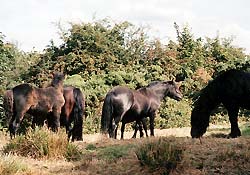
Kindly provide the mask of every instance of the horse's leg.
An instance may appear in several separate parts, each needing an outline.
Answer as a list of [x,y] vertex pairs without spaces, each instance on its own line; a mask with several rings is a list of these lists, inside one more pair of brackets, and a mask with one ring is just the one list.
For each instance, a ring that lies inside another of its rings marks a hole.
[[52,131],[57,132],[59,127],[60,127],[60,120],[61,108],[54,108],[52,112],[53,112],[52,127]]
[[143,137],[144,135],[143,130],[142,121],[138,121],[138,126],[140,133],[140,137]]
[[149,116],[150,118],[150,133],[151,131],[150,135],[153,136],[154,136],[154,125],[155,113],[153,113]]
[[9,123],[9,128],[10,136],[11,140],[14,136],[15,138],[15,129],[13,123],[15,119],[15,114],[13,114],[11,119]]
[[146,118],[143,118],[142,121],[141,121],[146,135],[147,138],[148,136],[147,129],[147,125]]
[[140,122],[136,121],[134,130],[134,134],[133,134],[132,138],[136,138],[137,133],[139,125],[139,123]]
[[231,125],[231,134],[230,132],[229,137],[235,138],[239,136],[241,136],[241,132],[238,126],[238,117],[239,107],[229,107],[227,108],[228,112],[229,118]]
[[[117,139],[117,132],[119,125],[119,123],[123,117],[126,112],[127,111],[123,111],[123,112],[114,116],[112,123],[112,131],[111,132],[113,136],[110,137],[115,137],[113,138]],[[124,127],[125,129],[125,124]]]
[[121,141],[124,137],[124,135],[125,125],[127,123],[123,122],[122,122],[121,131]]
[[117,131],[119,126],[119,122],[114,126],[116,126],[114,136],[115,139],[117,139]]
[[[69,120],[69,116],[65,116],[65,118],[63,122],[65,126],[66,130],[66,132],[68,135],[68,139],[69,141],[72,135],[73,131],[73,129],[75,129],[70,127],[71,121]],[[73,137],[72,140],[74,139]]]
[[23,105],[25,106],[20,105],[20,106],[17,107],[16,105],[16,112],[14,112],[14,114],[11,120],[11,122],[9,126],[10,134],[12,139],[12,136],[16,137],[15,136],[16,132],[20,126],[20,124],[23,118],[25,113],[27,112],[30,107],[30,105]]
[[74,139],[73,132],[74,128],[70,128],[70,123],[68,120],[65,126],[66,130],[66,132],[68,135],[68,140],[69,142],[71,137],[72,137],[72,141],[74,141],[75,137]]

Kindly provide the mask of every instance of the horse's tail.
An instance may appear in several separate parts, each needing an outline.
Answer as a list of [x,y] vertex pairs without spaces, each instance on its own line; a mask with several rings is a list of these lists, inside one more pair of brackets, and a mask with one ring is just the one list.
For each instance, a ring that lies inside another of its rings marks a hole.
[[72,135],[72,140],[76,139],[77,140],[83,140],[82,136],[83,130],[83,118],[85,107],[85,98],[83,94],[79,88],[74,88],[73,92],[75,101],[74,109],[74,127]]
[[112,94],[108,93],[105,98],[102,110],[101,125],[101,131],[104,135],[105,134],[107,133],[110,126],[110,123],[112,119],[111,116],[112,118],[113,109],[111,99],[111,95]]
[[4,95],[3,100],[3,106],[5,114],[4,123],[4,125],[10,124],[9,123],[13,115],[14,100],[13,99],[13,91],[11,90],[7,90]]

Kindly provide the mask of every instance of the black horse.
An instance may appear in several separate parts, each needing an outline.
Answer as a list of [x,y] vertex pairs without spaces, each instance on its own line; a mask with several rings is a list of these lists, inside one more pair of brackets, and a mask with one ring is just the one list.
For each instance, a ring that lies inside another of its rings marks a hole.
[[159,107],[162,100],[167,96],[177,100],[179,100],[183,97],[176,83],[172,81],[158,81],[150,83],[147,87],[141,88],[137,90],[133,90],[126,87],[122,87],[120,86],[116,87],[109,91],[105,98],[102,110],[101,127],[101,131],[104,133],[108,133],[111,138],[117,138],[117,130],[119,122],[122,121],[121,135],[121,139],[123,139],[123,134],[126,123],[136,121],[137,125],[143,122],[143,124],[146,128],[146,125],[144,119],[149,116],[150,120],[150,126],[151,136],[154,136],[154,120],[156,111]]
[[63,85],[64,75],[61,73],[55,73],[50,86],[46,88],[37,88],[32,86],[28,84],[21,84],[17,86],[10,90],[6,91],[4,98],[4,107],[8,118],[10,118],[9,129],[11,138],[15,135],[16,131],[19,127],[22,120],[26,112],[27,113],[32,115],[38,113],[45,115],[51,113],[52,118],[51,121],[51,126],[53,131],[57,131],[60,126],[60,119],[61,109],[65,102],[63,95]]
[[194,104],[194,107],[192,111],[191,118],[191,136],[194,138],[198,138],[202,136],[206,131],[206,130],[209,125],[209,120],[211,112],[222,103],[228,112],[229,118],[231,125],[231,131],[229,137],[235,138],[236,137],[241,136],[241,132],[238,126],[238,116],[239,108],[241,107],[246,109],[250,109],[250,74],[242,71],[233,69],[220,74],[203,89],[198,99]]

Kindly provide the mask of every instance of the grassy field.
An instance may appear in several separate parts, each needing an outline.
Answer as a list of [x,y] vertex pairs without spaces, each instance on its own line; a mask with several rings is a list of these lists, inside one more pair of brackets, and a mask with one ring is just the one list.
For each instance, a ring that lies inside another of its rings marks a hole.
[[[161,174],[184,175],[227,174],[250,174],[250,127],[242,125],[241,129],[243,134],[240,138],[234,139],[230,139],[224,138],[229,131],[228,127],[216,127],[211,126],[208,132],[201,140],[197,139],[191,139],[189,136],[189,128],[179,128],[164,130],[156,130],[156,137],[137,139],[128,139],[132,133],[125,133],[127,139],[123,140],[114,140],[98,134],[92,135],[84,135],[84,141],[72,143],[82,153],[75,159],[67,159],[67,156],[58,156],[59,153],[52,156],[42,156],[34,158],[36,148],[32,148],[28,156],[22,156],[17,152],[9,150],[6,153],[6,146],[14,141],[10,141],[7,135],[3,133],[1,135],[1,144],[0,175],[18,174],[23,175],[52,174],[62,175],[75,174],[91,175],[102,174],[108,175],[127,174]],[[53,136],[49,142],[59,146],[65,143],[63,142],[58,143],[57,137]],[[27,146],[28,142],[22,142],[29,150],[31,146]],[[64,137],[63,133],[60,138]],[[39,130],[40,137],[42,135]]]

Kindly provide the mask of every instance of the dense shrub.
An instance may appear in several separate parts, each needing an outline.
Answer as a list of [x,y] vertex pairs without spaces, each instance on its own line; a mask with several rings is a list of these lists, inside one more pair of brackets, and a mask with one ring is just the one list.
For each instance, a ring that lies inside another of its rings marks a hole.
[[141,164],[141,165],[151,167],[152,171],[157,170],[161,170],[163,175],[164,174],[168,174],[177,167],[178,163],[180,163],[182,160],[184,153],[184,148],[179,145],[167,142],[167,141],[162,138],[158,138],[160,139],[152,141],[148,141],[148,143],[143,143],[143,145],[140,145],[136,151],[136,153],[137,157]]

